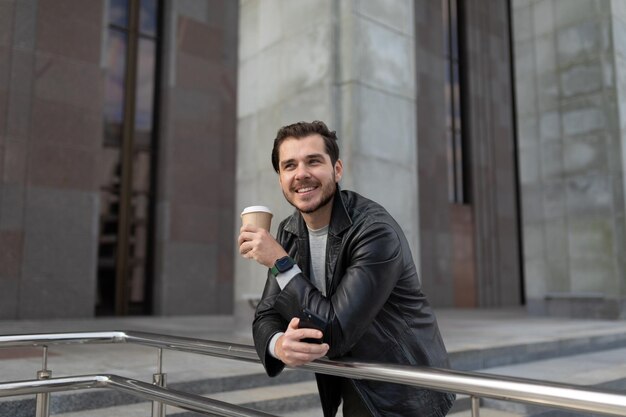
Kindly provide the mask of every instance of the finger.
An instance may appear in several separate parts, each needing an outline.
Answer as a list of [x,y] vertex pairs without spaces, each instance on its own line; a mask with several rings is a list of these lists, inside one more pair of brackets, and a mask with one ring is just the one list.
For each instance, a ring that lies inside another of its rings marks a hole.
[[303,328],[298,330],[298,332],[300,336],[300,339],[310,338],[315,339],[319,339],[323,338],[323,334],[321,331],[314,329],[307,328]]
[[251,249],[249,244],[246,244],[244,241],[239,247],[239,251],[241,255],[244,255],[248,253]]
[[305,342],[298,342],[297,348],[296,352],[318,357],[326,353],[328,349],[328,345],[326,344],[311,343]]
[[258,227],[252,224],[245,224],[240,228],[240,232],[250,232],[254,233],[258,231],[259,229]]
[[240,245],[245,242],[253,240],[254,236],[252,233],[248,232],[241,232],[241,233],[238,238],[238,244]]
[[242,256],[247,259],[254,259],[254,256],[253,245],[245,243],[241,245],[239,251]]

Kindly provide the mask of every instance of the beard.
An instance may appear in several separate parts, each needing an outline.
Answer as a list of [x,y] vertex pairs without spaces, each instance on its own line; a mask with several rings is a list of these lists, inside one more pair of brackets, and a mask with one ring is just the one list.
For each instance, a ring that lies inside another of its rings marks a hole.
[[[333,180],[327,183],[322,185],[321,195],[318,201],[314,204],[310,206],[306,206],[302,203],[300,203],[300,208],[298,205],[284,190],[283,194],[287,201],[301,213],[310,214],[325,206],[331,202],[335,194],[337,187],[335,180],[335,176],[333,173]],[[297,185],[301,186],[316,185],[318,184],[306,183],[300,183]]]

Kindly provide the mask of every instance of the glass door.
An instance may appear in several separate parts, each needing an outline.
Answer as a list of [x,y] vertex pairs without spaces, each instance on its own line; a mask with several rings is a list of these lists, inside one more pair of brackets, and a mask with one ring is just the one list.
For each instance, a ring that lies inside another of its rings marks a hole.
[[149,314],[151,309],[151,256],[153,196],[153,180],[155,168],[155,85],[157,64],[158,0],[110,0],[107,9],[108,21],[105,63],[106,69],[104,123],[104,141],[99,162],[100,200],[100,223],[97,296],[96,315],[111,315]]

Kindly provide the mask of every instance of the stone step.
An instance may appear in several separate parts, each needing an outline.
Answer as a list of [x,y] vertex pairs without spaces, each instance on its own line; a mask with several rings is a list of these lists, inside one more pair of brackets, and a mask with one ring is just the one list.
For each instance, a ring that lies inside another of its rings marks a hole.
[[449,353],[452,368],[458,370],[478,370],[518,364],[547,359],[566,357],[581,354],[622,348],[626,348],[626,332],[599,332],[592,335],[583,333],[575,336],[570,336],[553,340],[534,340],[529,335],[528,340],[517,343],[513,341],[502,340],[500,345],[489,347],[481,346],[477,348],[466,347],[457,351],[453,351]]
[[[622,395],[626,393],[626,348],[615,349],[536,361],[516,365],[497,367],[481,370],[481,372],[497,375],[534,379],[560,383],[571,384],[608,390],[616,391]],[[481,400],[481,406],[503,412],[510,412],[528,416],[545,417],[590,417],[601,416],[599,414],[575,412],[506,401],[501,401],[485,398]]]
[[[278,391],[289,392],[289,387],[294,386],[299,387],[302,383],[315,385],[314,373],[305,371],[288,369],[275,378],[268,378],[265,373],[259,373],[190,381],[181,381],[169,384],[170,388],[180,391],[203,395],[213,398],[216,396],[249,391],[248,398],[255,398],[251,396],[259,390],[268,390],[269,394]],[[79,413],[98,413],[97,409],[104,407],[108,408],[131,406],[128,412],[132,414],[136,404],[140,410],[145,408],[144,403],[150,408],[144,400],[131,395],[108,389],[92,389],[52,393],[50,403],[50,410],[53,415]],[[0,398],[0,416],[23,417],[32,417],[35,413],[35,401],[34,396],[26,397],[16,397]],[[303,396],[294,396],[288,401],[284,401],[285,404],[301,407],[310,407],[319,403],[316,395],[314,399],[308,392]],[[275,409],[280,402],[273,398],[269,398],[263,406]],[[240,403],[232,401],[235,405]]]
[[[230,391],[221,393],[203,394],[204,396],[221,401],[282,416],[287,415],[302,415],[303,410],[317,416],[322,415],[315,381],[306,381],[289,384]],[[142,403],[71,412],[67,413],[55,414],[55,417],[107,417],[111,416],[130,417],[142,417],[149,416],[151,411],[151,403],[147,402]],[[172,406],[167,406],[166,415],[173,417],[182,417],[201,416],[201,414],[191,412]]]
[[[525,416],[522,414],[514,413],[500,410],[492,409],[481,407],[480,412],[480,417],[518,417]],[[447,417],[472,417],[471,410],[465,410],[463,411],[449,413]]]

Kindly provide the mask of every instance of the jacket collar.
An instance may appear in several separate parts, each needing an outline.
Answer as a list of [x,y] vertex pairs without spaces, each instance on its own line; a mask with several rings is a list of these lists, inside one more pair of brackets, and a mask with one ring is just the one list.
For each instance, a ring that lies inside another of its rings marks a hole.
[[[348,198],[341,192],[339,185],[337,183],[337,188],[333,200],[333,205],[329,227],[329,234],[336,236],[340,235],[353,224],[345,205],[344,198]],[[297,235],[300,238],[304,238],[308,236],[306,224],[300,212],[296,210],[296,211],[288,220],[284,227],[284,231]]]

